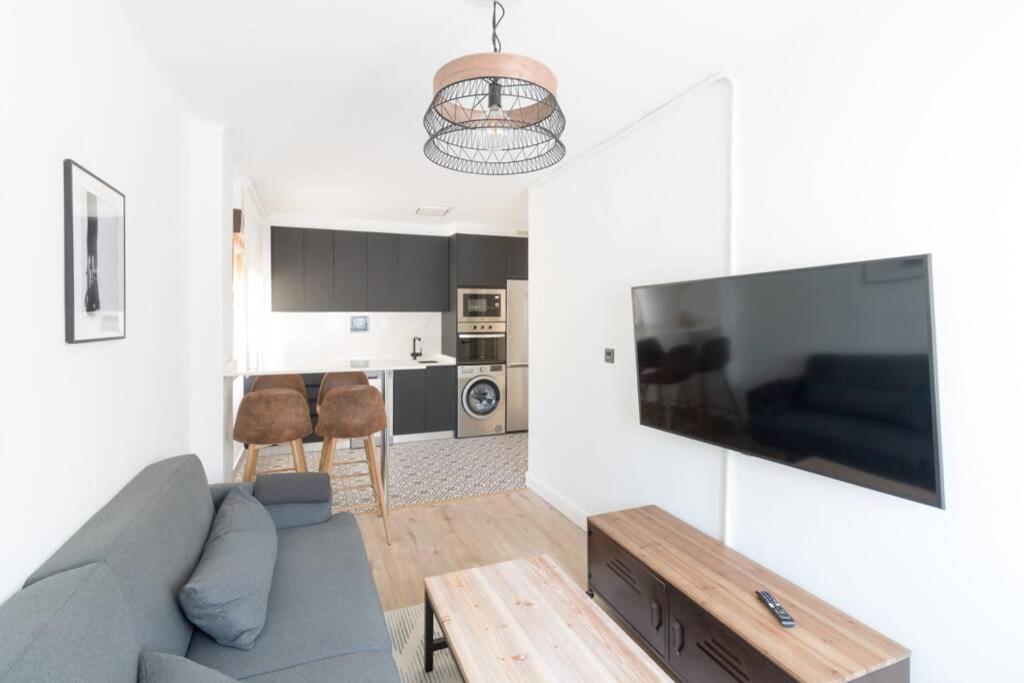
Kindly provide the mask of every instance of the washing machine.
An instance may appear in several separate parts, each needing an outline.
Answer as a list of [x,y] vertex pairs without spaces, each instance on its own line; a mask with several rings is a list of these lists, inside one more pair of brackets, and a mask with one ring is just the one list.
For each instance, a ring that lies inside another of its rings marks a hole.
[[505,367],[502,363],[489,365],[464,365],[458,367],[458,407],[457,436],[461,438],[505,433]]

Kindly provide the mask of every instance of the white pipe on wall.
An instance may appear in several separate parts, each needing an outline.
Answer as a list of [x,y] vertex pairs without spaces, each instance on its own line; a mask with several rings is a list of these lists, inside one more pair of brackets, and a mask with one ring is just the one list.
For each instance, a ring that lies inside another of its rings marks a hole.
[[[727,214],[727,268],[729,276],[735,274],[738,268],[736,243],[738,238],[738,142],[738,95],[734,79],[726,74],[714,74],[704,79],[668,100],[589,149],[548,173],[532,184],[531,188],[537,188],[582,161],[621,141],[644,126],[647,122],[665,113],[684,100],[707,87],[722,83],[729,85],[729,129],[728,134],[729,158],[728,182],[726,208]],[[722,472],[721,541],[726,545],[731,545],[732,533],[735,463],[738,453],[723,448]]]

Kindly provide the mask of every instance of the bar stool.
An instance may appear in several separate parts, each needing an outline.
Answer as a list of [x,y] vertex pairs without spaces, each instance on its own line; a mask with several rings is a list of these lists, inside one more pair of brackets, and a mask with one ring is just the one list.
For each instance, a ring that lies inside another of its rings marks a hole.
[[281,374],[279,375],[261,375],[256,377],[251,387],[250,391],[256,391],[270,389],[292,389],[298,392],[305,397],[307,396],[307,391],[305,383],[300,374]]
[[273,388],[253,391],[243,397],[236,417],[233,434],[233,440],[247,444],[247,458],[243,476],[243,481],[254,481],[259,449],[267,445],[288,442],[291,446],[296,472],[307,472],[302,439],[312,432],[308,401],[305,396],[292,389]]
[[[370,486],[373,491],[378,514],[382,518],[386,542],[391,545],[387,520],[388,512],[379,471],[374,440],[375,433],[385,429],[387,422],[386,412],[382,396],[376,388],[363,385],[353,385],[334,388],[322,397],[316,431],[325,440],[319,468],[320,472],[330,474],[333,462],[335,440],[362,438],[364,446],[365,463],[369,472],[345,475],[345,479],[369,476],[370,483],[356,485],[334,490],[354,490]],[[338,463],[347,465],[362,464],[362,460],[354,459]]]
[[[331,390],[342,387],[355,386],[370,386],[366,373],[359,371],[351,371],[347,372],[328,372],[322,378],[317,398],[316,409],[317,415],[319,415],[323,400]],[[325,439],[321,453],[321,464],[327,452],[327,446],[331,447],[330,459],[333,459],[334,453],[337,444],[335,440],[328,444]]]
[[329,392],[333,389],[345,386],[369,386],[369,382],[367,376],[364,372],[356,371],[349,372],[330,372],[325,374],[321,381],[316,406],[317,414],[319,414],[323,400]]

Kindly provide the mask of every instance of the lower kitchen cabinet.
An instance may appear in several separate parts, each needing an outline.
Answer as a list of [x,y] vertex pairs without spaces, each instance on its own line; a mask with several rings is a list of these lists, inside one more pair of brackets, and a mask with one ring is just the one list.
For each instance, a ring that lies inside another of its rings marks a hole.
[[442,366],[440,367],[427,367],[425,373],[425,432],[454,431],[456,426],[457,408],[457,387],[456,366]]
[[398,370],[394,372],[393,391],[393,432],[396,436],[455,430],[456,411],[456,370],[454,366],[427,367],[423,370]]
[[424,370],[396,370],[393,379],[393,434],[398,435],[417,434],[425,431],[425,395],[426,387],[425,380],[426,376]]

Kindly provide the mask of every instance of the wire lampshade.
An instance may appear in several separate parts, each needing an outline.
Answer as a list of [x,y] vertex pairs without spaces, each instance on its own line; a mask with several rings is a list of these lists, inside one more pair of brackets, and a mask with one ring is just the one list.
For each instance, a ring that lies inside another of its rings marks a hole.
[[536,171],[555,164],[565,156],[565,147],[560,138],[567,122],[556,98],[557,80],[552,71],[540,62],[523,56],[500,52],[500,42],[496,34],[499,3],[495,3],[495,14],[492,20],[494,52],[468,55],[454,60],[440,68],[434,78],[434,97],[422,120],[429,136],[423,151],[429,160],[445,168],[480,175],[510,175]]

